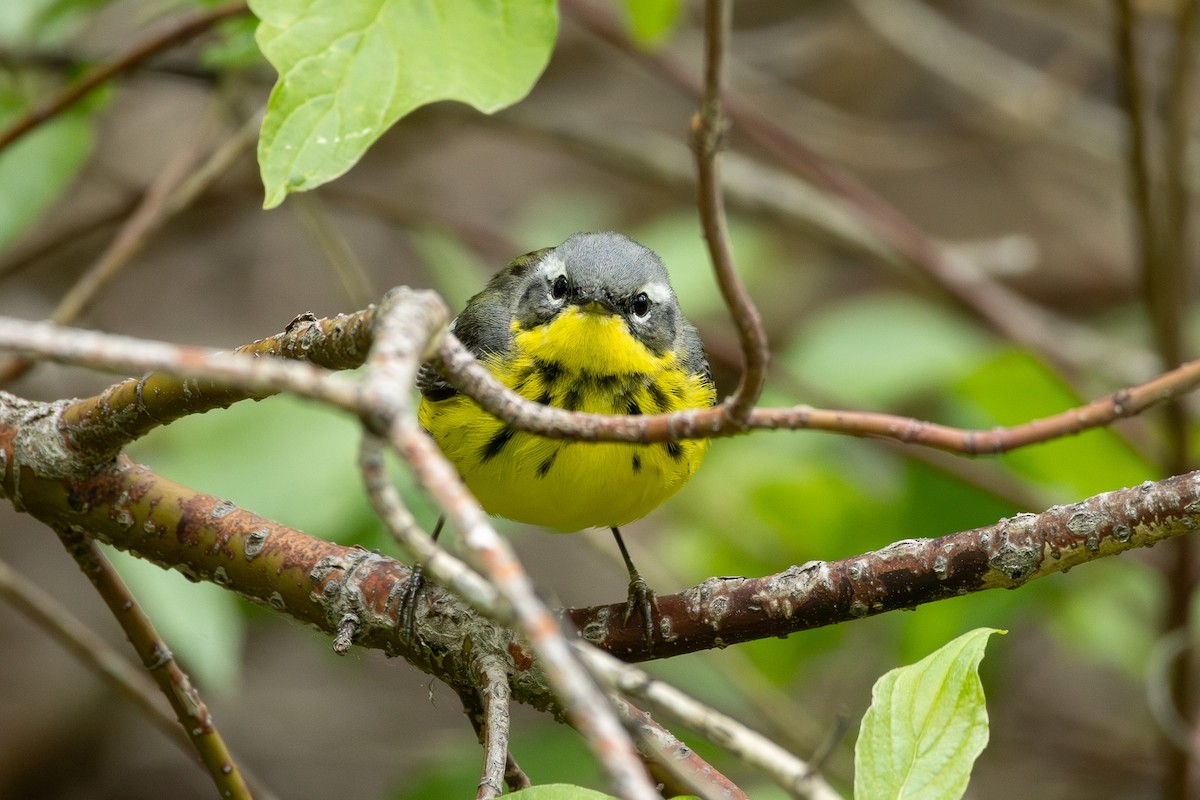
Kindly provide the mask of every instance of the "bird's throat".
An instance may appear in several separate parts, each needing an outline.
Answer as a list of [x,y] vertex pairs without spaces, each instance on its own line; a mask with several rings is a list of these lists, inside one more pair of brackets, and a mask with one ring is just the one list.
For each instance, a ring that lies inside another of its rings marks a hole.
[[651,375],[657,373],[674,361],[673,353],[657,356],[631,334],[624,320],[616,314],[587,311],[572,307],[563,310],[555,319],[528,330],[522,330],[514,326],[515,340],[518,352],[527,357],[557,366],[566,372],[599,375]]

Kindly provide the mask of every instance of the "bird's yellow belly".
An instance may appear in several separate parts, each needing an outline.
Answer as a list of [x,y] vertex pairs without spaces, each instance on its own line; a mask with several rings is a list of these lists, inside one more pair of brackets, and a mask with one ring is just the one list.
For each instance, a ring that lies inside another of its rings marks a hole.
[[[423,403],[421,418],[449,459],[455,464],[467,485],[489,514],[565,532],[586,528],[621,526],[644,516],[676,492],[690,478],[701,460],[705,442],[640,445],[613,443],[584,443],[549,439],[511,429],[482,410],[472,401],[460,396],[442,404]],[[483,458],[490,444],[497,451],[491,458]],[[505,439],[501,447],[492,443]]]
[[[492,416],[463,394],[439,401],[422,400],[419,418],[488,513],[564,532],[593,527],[618,527],[641,518],[679,490],[695,472],[708,445],[705,440],[651,444],[595,443],[550,439],[519,431]],[[506,365],[488,365],[500,380],[525,397],[552,406],[586,412],[610,414],[649,414],[712,406],[715,397],[711,382],[699,375],[686,375],[670,358],[657,374],[603,375],[548,366],[543,361],[518,359]]]

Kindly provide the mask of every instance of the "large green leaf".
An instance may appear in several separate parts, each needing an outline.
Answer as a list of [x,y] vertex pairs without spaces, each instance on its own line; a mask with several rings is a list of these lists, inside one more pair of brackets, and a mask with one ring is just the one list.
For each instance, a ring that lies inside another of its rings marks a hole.
[[265,56],[279,72],[260,134],[259,159],[268,208],[278,205],[290,192],[310,189],[345,173],[386,129],[417,107],[438,100],[459,100],[489,114],[524,98],[546,65],[557,33],[558,15],[555,0],[251,0],[251,10],[261,19],[256,39]]
[[915,664],[890,671],[877,680],[872,692],[872,703],[863,720],[855,754],[854,797],[858,800],[956,800],[964,794],[974,762],[988,740],[988,718],[977,670],[988,638],[998,630],[982,627],[962,635]]

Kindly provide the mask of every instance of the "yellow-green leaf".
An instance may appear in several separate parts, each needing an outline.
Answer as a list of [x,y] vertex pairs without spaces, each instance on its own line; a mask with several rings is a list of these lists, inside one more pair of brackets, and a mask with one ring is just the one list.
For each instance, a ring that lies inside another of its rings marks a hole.
[[340,175],[353,166],[371,144],[396,121],[419,106],[439,100],[458,100],[489,114],[524,98],[546,65],[557,33],[558,13],[554,0],[251,0],[251,8],[260,21],[256,39],[265,56],[280,74],[267,107],[259,144],[259,160],[268,209],[281,203],[288,193],[311,189]]
[[895,669],[882,676],[873,687],[871,705],[864,717],[856,746],[854,793],[855,800],[956,800],[964,794],[974,762],[988,740],[988,718],[977,670],[988,639],[997,629],[981,628],[962,635],[915,664]]

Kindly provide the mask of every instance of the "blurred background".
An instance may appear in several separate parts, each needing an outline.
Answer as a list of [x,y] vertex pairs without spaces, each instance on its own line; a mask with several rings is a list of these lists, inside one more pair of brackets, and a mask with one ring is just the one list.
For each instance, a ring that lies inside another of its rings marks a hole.
[[[735,117],[723,163],[734,253],[769,331],[773,360],[765,405],[814,405],[883,411],[976,428],[1022,423],[1139,382],[1160,371],[1140,281],[1116,46],[1116,5],[1089,0],[814,0],[737,3],[730,69],[731,100],[784,133],[793,151],[856,183],[907,220],[918,243],[906,252],[863,221],[871,215],[811,182]],[[635,34],[621,4],[565,2],[559,42],[549,67],[526,101],[491,117],[445,102],[406,117],[344,178],[266,213],[254,157],[255,117],[275,76],[254,54],[250,19],[234,20],[122,77],[0,160],[0,314],[39,320],[79,297],[73,325],[154,339],[229,347],[277,332],[302,311],[324,316],[359,309],[396,284],[437,288],[456,309],[511,257],[583,230],[618,229],[658,251],[668,265],[686,313],[702,332],[723,395],[737,383],[737,341],[714,285],[697,220],[687,128],[696,100],[677,81],[700,73],[702,5],[693,1]],[[1173,543],[1003,591],[648,666],[655,673],[769,734],[803,757],[829,751],[824,772],[848,792],[855,732],[876,677],[979,625],[1005,628],[982,664],[993,728],[967,793],[970,798],[1137,798],[1188,795],[1175,776],[1183,759],[1162,732],[1179,724],[1161,702],[1172,656],[1162,632],[1191,609],[1190,552]],[[938,536],[1163,476],[1171,470],[1157,415],[1005,456],[973,460],[817,432],[763,433],[715,442],[698,476],[670,503],[625,533],[636,562],[659,593],[672,593],[714,575],[767,575],[813,559],[838,559],[909,537]],[[226,593],[124,557],[117,564],[205,695],[235,754],[281,797],[429,798],[470,796],[478,777],[479,749],[454,694],[405,664],[362,649],[336,658],[328,639]],[[212,784],[138,713],[9,604],[0,606],[0,798],[208,798]],[[302,402],[277,397],[179,422],[139,442],[130,454],[168,477],[324,538],[398,553],[370,514],[353,465],[358,436],[352,421]],[[99,60],[126,50],[200,4],[158,0],[25,0],[0,4],[0,124],[14,120]],[[615,602],[625,595],[625,575],[606,531],[564,537],[501,522],[548,598],[564,606]],[[121,634],[50,530],[0,505],[0,557],[60,599],[97,632],[123,647]],[[603,785],[579,737],[541,714],[517,709],[512,750],[534,781]],[[1138,2],[1137,39],[1148,94],[1161,96],[1178,36],[1175,3]],[[2,387],[35,400],[92,394],[118,377],[41,365]],[[704,743],[687,740],[758,799],[783,796],[768,782]],[[433,508],[409,490],[418,519],[433,522]],[[1156,123],[1190,115],[1154,102]],[[99,274],[100,288],[81,295],[80,278]],[[926,246],[941,272],[913,256]]]

